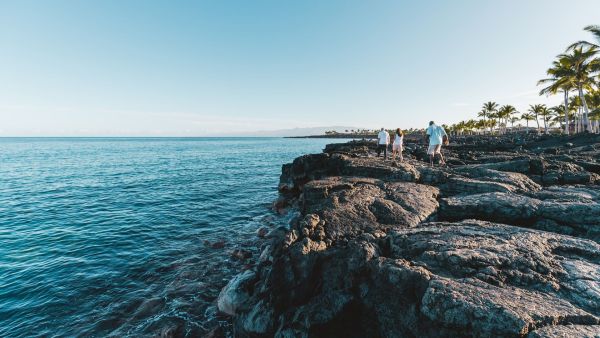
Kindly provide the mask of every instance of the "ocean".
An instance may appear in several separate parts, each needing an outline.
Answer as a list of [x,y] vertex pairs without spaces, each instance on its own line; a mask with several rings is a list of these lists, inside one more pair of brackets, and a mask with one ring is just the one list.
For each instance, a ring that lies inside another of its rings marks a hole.
[[226,281],[240,270],[241,263],[230,257],[230,252],[236,248],[252,248],[256,246],[256,232],[259,227],[285,224],[287,218],[270,211],[271,202],[277,197],[277,185],[282,165],[303,154],[320,152],[325,144],[341,140],[264,138],[0,138],[0,337],[127,336],[183,335],[197,336],[224,322],[215,309],[215,298]]

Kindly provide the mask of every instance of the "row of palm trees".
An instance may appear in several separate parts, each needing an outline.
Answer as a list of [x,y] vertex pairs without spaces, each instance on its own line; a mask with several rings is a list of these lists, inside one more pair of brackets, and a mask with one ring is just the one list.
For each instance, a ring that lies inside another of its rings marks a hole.
[[[545,133],[549,133],[549,128],[558,125],[564,134],[584,132],[600,132],[600,26],[586,26],[585,30],[593,34],[598,43],[579,41],[567,47],[564,53],[559,55],[547,71],[548,77],[539,81],[538,85],[545,86],[540,90],[540,95],[551,95],[562,94],[564,98],[564,103],[554,107],[548,107],[542,104],[530,105],[527,112],[519,113],[514,106],[508,105],[499,106],[496,102],[491,101],[483,104],[481,111],[477,114],[480,120],[473,120],[463,121],[447,127],[450,131],[458,134],[467,133],[508,133],[510,123],[510,131],[515,131],[514,124],[522,120],[526,122],[527,130],[529,130],[529,121],[535,121],[538,133],[541,132],[540,118]],[[573,92],[578,95],[570,96]]]
[[[590,109],[586,97],[586,93],[589,94],[599,90],[599,85],[600,59],[598,54],[600,47],[600,26],[588,26],[583,29],[592,33],[598,42],[597,44],[586,41],[579,41],[569,46],[564,53],[557,56],[556,60],[552,62],[552,67],[547,70],[548,78],[540,80],[537,84],[546,86],[540,91],[540,95],[553,95],[558,93],[562,93],[564,97],[564,103],[563,107],[567,108],[569,104],[569,93],[576,92],[581,102],[582,110],[579,119],[582,125],[583,131],[592,132],[594,127],[590,120]],[[570,127],[569,113],[565,110],[563,113],[565,120],[564,132],[569,135]]]
[[[377,135],[381,129],[347,129],[343,132],[339,132],[335,130],[331,130],[325,131],[325,135],[331,136],[340,135],[363,136],[370,136]],[[418,133],[422,133],[423,129],[413,128],[403,129],[403,133],[408,134]],[[387,131],[391,136],[397,131],[394,129],[388,129]]]
[[[566,118],[564,105],[549,107],[544,104],[530,105],[526,112],[520,113],[513,105],[505,105],[501,106],[492,101],[484,103],[481,110],[477,115],[482,119],[471,119],[448,126],[443,126],[453,134],[505,134],[509,132],[530,131],[530,122],[538,133],[544,132],[548,134],[552,128],[559,127],[561,131],[567,130],[565,123],[569,122],[574,132],[582,132],[586,130],[582,120],[583,105],[580,97],[576,96],[568,99],[567,108],[568,115]],[[600,132],[600,90],[595,90],[585,94],[584,98],[592,108],[588,115],[590,132]],[[525,127],[520,123],[525,121]]]

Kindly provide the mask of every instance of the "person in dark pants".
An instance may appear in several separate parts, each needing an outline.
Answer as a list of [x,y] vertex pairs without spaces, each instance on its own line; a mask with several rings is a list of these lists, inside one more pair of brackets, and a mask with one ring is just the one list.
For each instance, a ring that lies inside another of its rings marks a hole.
[[378,157],[379,157],[381,153],[382,149],[384,153],[384,160],[388,159],[387,158],[387,149],[390,141],[390,137],[387,131],[386,132],[384,128],[381,128],[381,130],[378,135],[377,158]]

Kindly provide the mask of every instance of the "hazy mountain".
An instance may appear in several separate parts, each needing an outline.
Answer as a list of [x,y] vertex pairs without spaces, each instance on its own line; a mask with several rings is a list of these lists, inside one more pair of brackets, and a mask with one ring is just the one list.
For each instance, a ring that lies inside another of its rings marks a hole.
[[329,131],[334,130],[338,132],[344,132],[347,130],[353,130],[360,129],[355,127],[335,126],[328,126],[326,127],[295,128],[291,129],[270,130],[251,132],[239,133],[230,136],[266,137],[280,137],[301,136],[324,135],[325,131]]

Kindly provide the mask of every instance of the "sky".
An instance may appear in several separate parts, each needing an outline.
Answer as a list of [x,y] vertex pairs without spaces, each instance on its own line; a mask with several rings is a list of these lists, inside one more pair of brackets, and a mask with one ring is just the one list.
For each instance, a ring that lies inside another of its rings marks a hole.
[[582,27],[600,23],[600,1],[594,0],[414,1],[305,0],[301,1],[135,1],[61,1],[0,0],[0,136],[182,136],[233,135],[250,131],[323,126],[351,126],[359,128],[424,128],[429,120],[448,124],[475,117],[484,101],[512,104],[522,112],[535,103],[557,104],[562,98],[539,96],[537,84],[556,55],[574,41],[593,38]]

